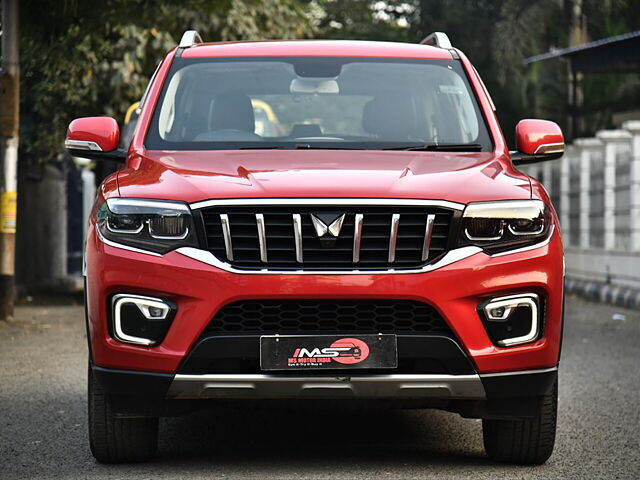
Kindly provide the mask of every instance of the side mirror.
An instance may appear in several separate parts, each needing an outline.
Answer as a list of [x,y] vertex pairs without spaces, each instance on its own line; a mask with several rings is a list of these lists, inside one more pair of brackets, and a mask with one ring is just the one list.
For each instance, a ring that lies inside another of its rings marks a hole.
[[85,117],[73,120],[69,125],[65,142],[65,147],[69,152],[73,156],[92,159],[99,159],[122,161],[126,160],[126,151],[117,149],[120,134],[117,122],[112,117]]
[[564,139],[563,134],[559,126],[554,122],[545,120],[531,119],[526,119],[520,121],[516,126],[515,132],[517,152],[511,152],[511,157],[514,164],[525,164],[532,163],[560,158],[564,152]]

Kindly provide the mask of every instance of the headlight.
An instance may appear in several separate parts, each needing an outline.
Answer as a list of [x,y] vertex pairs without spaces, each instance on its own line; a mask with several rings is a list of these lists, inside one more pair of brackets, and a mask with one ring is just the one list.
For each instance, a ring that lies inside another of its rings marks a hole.
[[551,232],[551,215],[546,205],[541,200],[513,200],[507,201],[471,203],[465,209],[462,217],[459,244],[479,246],[489,253],[496,253],[534,244],[543,241]]
[[156,200],[112,198],[101,205],[98,212],[97,227],[102,236],[114,242],[162,254],[180,247],[189,246],[197,247],[197,237],[191,212],[185,203]]

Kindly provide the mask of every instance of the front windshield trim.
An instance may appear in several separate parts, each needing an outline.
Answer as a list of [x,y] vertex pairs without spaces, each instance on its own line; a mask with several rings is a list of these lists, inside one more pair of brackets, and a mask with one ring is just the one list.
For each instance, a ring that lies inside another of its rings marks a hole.
[[[492,132],[479,102],[478,95],[462,63],[458,60],[385,57],[348,57],[292,55],[287,57],[275,56],[209,57],[175,58],[166,76],[147,130],[145,134],[144,145],[147,150],[156,151],[220,151],[229,150],[314,149],[339,150],[404,150],[420,151],[424,149],[410,147],[419,147],[425,142],[420,142],[394,141],[384,141],[373,139],[362,141],[352,141],[346,140],[334,141],[316,138],[303,141],[298,139],[291,141],[272,140],[268,136],[261,141],[200,141],[174,142],[160,138],[158,132],[158,117],[171,79],[176,72],[189,65],[200,63],[263,62],[289,62],[295,59],[334,59],[344,63],[434,64],[446,64],[459,75],[468,91],[478,122],[478,139],[469,143],[474,145],[468,151],[463,148],[454,150],[458,152],[493,151],[495,144],[492,137]],[[479,143],[481,148],[476,148]]]

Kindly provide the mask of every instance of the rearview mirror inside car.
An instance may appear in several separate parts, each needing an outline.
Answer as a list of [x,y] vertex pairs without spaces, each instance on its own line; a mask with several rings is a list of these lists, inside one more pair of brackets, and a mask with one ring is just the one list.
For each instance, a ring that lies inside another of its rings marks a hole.
[[318,78],[294,78],[290,85],[290,92],[293,94],[339,94],[339,87],[337,81],[334,79]]

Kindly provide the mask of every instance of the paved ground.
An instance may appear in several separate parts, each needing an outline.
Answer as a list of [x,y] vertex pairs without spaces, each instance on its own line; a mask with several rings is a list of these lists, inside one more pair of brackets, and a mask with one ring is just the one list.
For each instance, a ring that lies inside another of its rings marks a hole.
[[[23,478],[163,478],[332,478],[434,478],[443,479],[536,478],[545,479],[640,478],[640,313],[569,298],[561,372],[559,429],[555,453],[547,464],[537,468],[503,466],[490,463],[483,455],[480,422],[438,411],[403,411],[387,413],[324,415],[313,413],[265,413],[227,411],[214,414],[202,413],[161,422],[160,458],[151,464],[106,467],[95,462],[88,449],[85,402],[86,343],[80,306],[20,307],[15,321],[0,324],[0,480]],[[613,313],[625,314],[625,319],[612,319]]]

